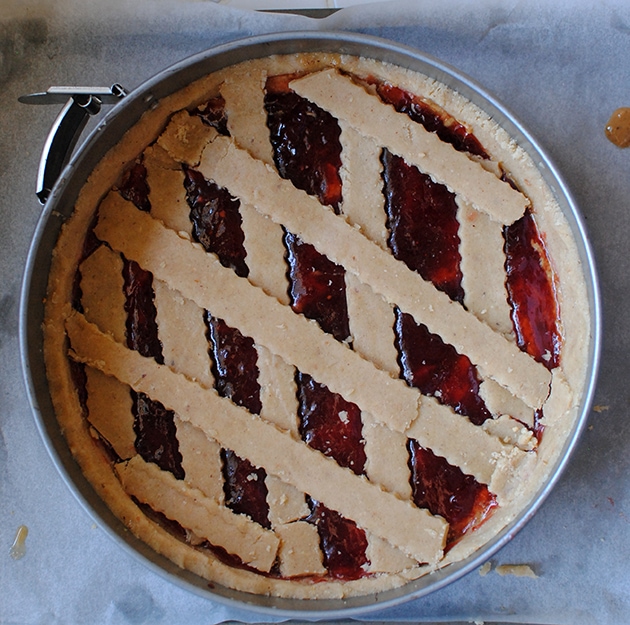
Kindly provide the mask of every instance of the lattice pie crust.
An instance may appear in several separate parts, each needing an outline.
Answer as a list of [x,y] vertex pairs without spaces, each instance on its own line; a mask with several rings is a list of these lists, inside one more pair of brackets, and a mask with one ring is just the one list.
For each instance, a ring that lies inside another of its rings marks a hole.
[[[78,462],[94,488],[131,531],[174,562],[214,582],[245,591],[289,597],[340,597],[370,593],[397,586],[471,554],[520,513],[546,478],[576,416],[584,382],[589,313],[580,262],[569,229],[548,187],[526,153],[477,107],[433,79],[372,60],[321,54],[265,58],[222,70],[161,101],[105,157],[88,180],[58,242],[52,267],[45,325],[45,349],[51,391],[61,427]],[[380,154],[385,147],[456,194],[464,303],[455,302],[391,254],[384,210]],[[296,73],[290,89],[332,114],[341,127],[343,200],[337,213],[280,176],[275,168],[263,100],[267,76]],[[506,297],[503,229],[529,210],[546,242],[561,312],[562,347],[559,366],[550,370],[517,347]],[[493,416],[480,426],[402,380],[393,332],[395,308],[408,314],[472,361],[481,379],[480,393]],[[487,520],[444,551],[448,522],[413,503],[407,443],[412,439],[487,487],[498,503]],[[290,307],[283,233],[293,232],[345,270],[346,295],[352,342],[340,342]],[[360,407],[366,464],[360,476],[300,439],[295,384],[296,368]],[[195,169],[239,199],[249,276],[242,278],[193,240],[181,165]],[[216,392],[203,311],[207,310],[255,341],[262,410],[256,415]],[[388,82],[423,98],[471,129],[490,156],[486,161],[464,154],[382,100],[358,78]],[[309,499],[322,502],[364,531],[367,542],[365,572],[356,580],[328,575],[316,525],[309,521]],[[123,257],[151,272],[164,365],[127,347],[122,273]],[[185,478],[180,480],[136,451],[130,387],[172,410]],[[224,448],[265,469],[269,521],[266,527],[226,505],[220,449]],[[122,172],[141,156],[146,169],[151,212],[140,211],[116,190]],[[187,112],[220,94],[225,101],[229,137]],[[98,208],[95,236],[106,243],[84,258],[84,240]],[[70,363],[85,363],[85,399],[81,400]],[[233,566],[207,547],[207,542],[235,556],[244,566]],[[159,515],[178,522],[184,537],[156,519]],[[77,267],[80,275],[81,307],[73,305]],[[544,414],[540,443],[534,434],[538,409]],[[512,185],[500,179],[500,172],[508,172]]]

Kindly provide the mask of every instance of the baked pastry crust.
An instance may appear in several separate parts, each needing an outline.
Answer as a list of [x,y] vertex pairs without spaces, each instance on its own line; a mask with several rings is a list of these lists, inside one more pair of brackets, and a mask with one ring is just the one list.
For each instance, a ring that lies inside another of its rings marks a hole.
[[[210,75],[157,103],[102,160],[84,187],[54,251],[44,325],[45,353],[51,394],[61,428],[86,477],[114,512],[138,537],[179,565],[213,582],[252,593],[301,598],[328,598],[367,594],[398,586],[476,551],[519,514],[548,477],[576,417],[584,386],[590,322],[585,283],[575,242],[549,187],[529,157],[492,119],[460,95],[428,77],[378,61],[329,54],[304,54],[252,60]],[[383,148],[400,155],[449,189],[456,197],[465,300],[457,303],[391,254],[383,206],[380,155]],[[338,214],[278,175],[266,125],[264,97],[267,76],[294,74],[290,89],[333,114],[341,127],[343,200]],[[561,315],[562,348],[559,366],[549,369],[516,346],[506,297],[503,229],[528,211],[534,216],[550,259]],[[480,393],[493,417],[480,426],[402,380],[393,327],[396,309],[410,316],[475,363],[481,378]],[[450,524],[414,503],[409,472],[409,439],[430,450],[487,487],[497,504],[487,519],[445,549]],[[290,307],[282,235],[288,229],[344,269],[352,346],[337,340]],[[300,437],[295,380],[296,368],[360,408],[366,465],[360,476],[309,445]],[[195,169],[238,198],[250,275],[241,277],[193,239],[185,194],[183,166]],[[257,415],[217,393],[206,340],[205,309],[255,341],[262,408]],[[365,574],[356,579],[337,579],[327,573],[315,524],[309,522],[305,494],[352,521],[367,535]],[[490,157],[485,161],[460,152],[380,100],[366,83],[381,80],[420,96],[473,130]],[[133,260],[151,274],[164,364],[126,347],[121,259]],[[180,479],[137,454],[130,391],[147,395],[173,413],[185,477]],[[223,486],[221,449],[228,449],[266,471],[268,527],[228,507]],[[116,190],[122,173],[141,156],[146,167],[151,213],[140,211]],[[221,135],[188,112],[219,94],[224,100],[229,136]],[[82,403],[72,371],[75,362],[85,364],[87,401]],[[94,233],[104,244],[84,259],[84,240],[98,211]],[[206,547],[208,542],[239,558],[236,567]],[[77,269],[81,277],[82,311],[73,304]],[[159,515],[175,521],[186,533],[182,539]],[[539,441],[533,433],[541,410],[544,435]],[[512,186],[499,179],[497,171],[508,171]]]

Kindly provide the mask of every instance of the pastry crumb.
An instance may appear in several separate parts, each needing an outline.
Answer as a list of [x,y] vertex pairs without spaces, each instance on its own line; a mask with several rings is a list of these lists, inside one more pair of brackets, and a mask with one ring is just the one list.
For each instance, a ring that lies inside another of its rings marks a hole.
[[498,574],[502,576],[511,575],[518,577],[523,577],[538,578],[538,576],[531,567],[530,565],[524,564],[506,564],[497,566],[495,570]]
[[594,411],[598,413],[601,413],[605,411],[609,410],[610,406],[606,405],[594,405],[593,408]]
[[489,561],[485,563],[479,568],[479,575],[482,576],[486,576],[492,569],[492,563]]

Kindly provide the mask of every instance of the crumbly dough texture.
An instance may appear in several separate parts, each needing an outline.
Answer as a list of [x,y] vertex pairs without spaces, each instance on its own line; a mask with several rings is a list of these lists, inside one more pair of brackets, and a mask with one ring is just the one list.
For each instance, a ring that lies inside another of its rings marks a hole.
[[[303,54],[257,59],[215,72],[166,98],[144,116],[102,160],[85,185],[54,251],[44,325],[45,353],[51,394],[59,422],[75,457],[95,489],[128,528],[158,552],[212,582],[246,592],[296,598],[337,598],[373,593],[396,587],[475,552],[524,510],[549,475],[577,415],[585,381],[589,321],[586,288],[574,240],[553,195],[527,154],[483,111],[447,87],[425,76],[375,60],[329,54]],[[453,302],[389,253],[378,157],[385,146],[457,194],[466,308]],[[341,127],[343,200],[339,216],[279,176],[275,169],[262,102],[267,75],[298,73],[290,88],[333,114]],[[563,346],[561,365],[551,373],[516,347],[506,301],[501,228],[519,218],[530,206],[549,250],[560,299]],[[401,380],[393,332],[395,306],[408,313],[472,360],[482,377],[481,393],[494,418],[479,428],[429,396],[425,397]],[[487,485],[500,504],[487,521],[444,553],[448,523],[412,503],[407,446],[410,437]],[[282,238],[285,227],[345,268],[352,348],[335,340],[289,307]],[[310,375],[361,408],[367,475],[358,476],[304,443],[298,433],[295,368]],[[193,241],[181,165],[193,166],[239,199],[250,275],[242,279]],[[203,312],[206,308],[256,341],[262,409],[256,416],[217,394],[207,350]],[[348,76],[380,78],[423,97],[471,129],[491,156],[489,163],[464,155],[384,103]],[[307,494],[356,522],[368,538],[366,576],[350,582],[327,578],[316,528],[305,520]],[[143,460],[135,451],[130,389],[145,393],[176,413],[175,425],[186,476],[183,481]],[[164,366],[126,347],[121,270],[124,256],[153,273],[159,337],[163,348]],[[226,447],[266,470],[270,527],[266,528],[227,507],[222,485],[220,447]],[[151,214],[140,212],[114,189],[122,171],[142,155],[150,188]],[[220,94],[224,98],[230,137],[221,136],[187,111]],[[87,416],[84,412],[71,373],[72,359],[87,365]],[[142,511],[140,503],[181,524],[189,538],[184,542]],[[97,235],[106,245],[81,262],[83,241],[98,209]],[[249,568],[233,568],[199,545],[206,540],[241,559]],[[545,432],[540,446],[531,434],[534,410],[543,407]],[[78,268],[83,311],[71,306]],[[500,164],[520,191],[499,180]],[[123,460],[113,466],[102,441]],[[276,565],[282,576],[266,575]]]

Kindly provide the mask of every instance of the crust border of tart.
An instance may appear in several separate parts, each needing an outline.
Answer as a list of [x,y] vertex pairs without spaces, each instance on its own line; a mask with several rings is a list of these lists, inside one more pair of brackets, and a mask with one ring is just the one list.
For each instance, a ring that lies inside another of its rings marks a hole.
[[[227,566],[215,558],[182,543],[144,515],[123,490],[109,462],[84,418],[74,387],[66,354],[65,320],[72,312],[70,300],[75,269],[81,252],[83,236],[101,199],[116,181],[120,172],[158,136],[174,111],[199,104],[216,93],[219,85],[232,68],[228,67],[196,81],[187,87],[161,100],[156,108],[146,113],[102,159],[80,192],[73,214],[64,225],[52,258],[44,328],[44,352],[51,395],[59,423],[71,451],[87,479],[116,516],[141,540],[177,564],[213,582],[250,593],[292,598],[341,598],[378,592],[400,586],[430,571],[432,567],[415,567],[399,574],[382,574],[353,581],[328,581],[315,584],[270,578]],[[509,162],[510,174],[535,207],[535,216],[546,242],[560,286],[564,341],[561,367],[553,373],[552,393],[545,410],[545,435],[536,455],[532,454],[506,486],[510,505],[503,505],[477,530],[460,541],[446,556],[439,566],[459,561],[473,553],[519,515],[551,473],[578,413],[586,375],[590,314],[581,264],[573,236],[549,188],[529,156],[491,119],[475,105],[438,81],[415,72],[375,60],[322,53],[306,53],[246,61],[243,66],[255,67],[264,64],[273,72],[310,71],[326,66],[342,67],[352,73],[384,77],[400,87],[424,95],[448,111],[455,118],[472,126],[477,137],[495,160]],[[562,308],[562,301],[581,302]]]

